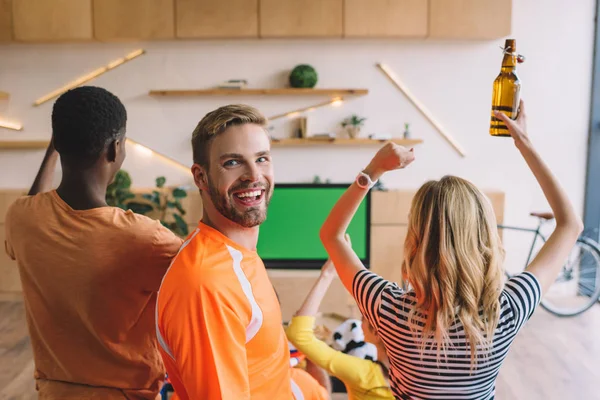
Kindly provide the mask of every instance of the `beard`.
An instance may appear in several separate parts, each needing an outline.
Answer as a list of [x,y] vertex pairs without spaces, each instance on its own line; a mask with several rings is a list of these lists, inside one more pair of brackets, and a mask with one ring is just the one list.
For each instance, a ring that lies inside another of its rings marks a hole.
[[[230,188],[226,194],[221,194],[210,178],[208,178],[209,195],[211,200],[218,212],[231,221],[245,228],[251,228],[260,225],[266,220],[267,214],[267,209],[272,195],[271,186],[267,181],[263,184],[256,184],[242,183],[234,187]],[[242,212],[236,208],[233,198],[233,192],[247,189],[264,189],[264,198],[262,203],[256,207],[247,207]]]

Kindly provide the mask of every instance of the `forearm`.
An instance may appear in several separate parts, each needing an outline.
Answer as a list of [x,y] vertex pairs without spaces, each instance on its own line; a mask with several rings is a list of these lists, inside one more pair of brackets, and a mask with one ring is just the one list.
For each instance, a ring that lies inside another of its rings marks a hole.
[[535,275],[540,283],[543,295],[550,288],[572,249],[583,228],[581,220],[576,213],[567,195],[542,159],[532,147],[527,139],[516,144],[518,148],[538,182],[554,214],[556,221],[556,228],[540,250],[532,262],[528,265],[527,270]]
[[552,173],[550,169],[531,145],[528,139],[516,144],[516,145],[534,175],[544,194],[554,214],[557,226],[557,228],[563,228],[572,229],[579,234],[582,228],[582,223],[580,218],[575,211],[566,193]]
[[51,190],[52,186],[53,178],[59,156],[52,145],[50,145],[47,150],[39,170],[33,183],[27,195],[33,195]]
[[367,193],[367,189],[360,188],[356,183],[353,183],[340,198],[331,211],[328,217],[321,228],[320,235],[321,240],[329,256],[335,267],[342,282],[348,291],[351,292],[352,280],[357,272],[365,268],[353,250],[350,244],[345,239],[345,234],[348,227],[357,210]]
[[361,188],[354,182],[344,193],[339,199],[332,209],[328,217],[321,228],[321,237],[323,241],[332,241],[334,237],[340,240],[345,241],[344,236],[348,227],[359,207],[361,203],[367,195],[368,190]]
[[302,305],[295,315],[298,316],[315,316],[319,309],[321,303],[323,299],[326,294],[329,287],[333,280],[334,275],[326,276],[320,275],[307,296]]
[[325,388],[328,394],[331,395],[332,391],[330,375],[328,374],[326,370],[318,366],[309,360],[307,360],[306,370],[321,386]]
[[[353,280],[357,273],[365,269],[360,259],[353,250],[350,244],[345,239],[345,233],[357,210],[367,194],[369,189],[361,187],[355,181],[345,192],[336,203],[322,227],[320,233],[321,240],[333,263],[343,284],[349,293],[353,293],[352,284]],[[376,181],[387,171],[403,169],[415,159],[413,149],[408,150],[389,141],[378,151],[363,172],[370,177],[371,181]]]

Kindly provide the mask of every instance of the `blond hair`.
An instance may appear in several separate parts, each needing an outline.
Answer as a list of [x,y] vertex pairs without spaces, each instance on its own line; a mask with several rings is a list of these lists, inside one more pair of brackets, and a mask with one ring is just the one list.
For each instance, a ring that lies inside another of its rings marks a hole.
[[249,124],[255,124],[264,128],[267,124],[267,118],[255,108],[247,105],[239,104],[234,104],[221,107],[206,114],[198,124],[193,132],[192,137],[193,162],[206,167],[208,164],[209,145],[214,138],[225,131],[229,127],[238,125]]
[[402,274],[414,290],[418,302],[409,314],[409,325],[415,334],[422,328],[422,353],[428,342],[437,347],[438,358],[450,345],[449,330],[458,317],[463,326],[471,359],[471,369],[475,364],[477,349],[490,350],[500,313],[499,297],[504,284],[502,266],[504,251],[500,243],[494,212],[486,196],[472,183],[458,177],[446,176],[438,181],[429,181],[419,189],[412,201],[402,267]]

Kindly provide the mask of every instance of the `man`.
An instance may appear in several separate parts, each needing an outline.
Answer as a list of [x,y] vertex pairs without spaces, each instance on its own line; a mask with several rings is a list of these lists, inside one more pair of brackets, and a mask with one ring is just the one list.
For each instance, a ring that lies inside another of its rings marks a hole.
[[[154,316],[157,290],[171,260],[183,242],[158,222],[132,212],[108,206],[105,201],[106,189],[123,163],[125,156],[126,111],[119,99],[104,89],[93,87],[80,87],[67,92],[57,99],[52,110],[52,140],[29,196],[17,200],[10,208],[6,217],[6,250],[11,258],[16,259],[20,273],[35,364],[35,376],[40,399],[156,399],[164,378],[164,369],[155,341]],[[60,155],[62,179],[57,190],[51,190],[54,167]]]
[[288,342],[281,323],[281,313],[278,301],[263,264],[256,251],[260,224],[266,219],[268,205],[272,195],[274,180],[270,149],[270,140],[265,128],[266,118],[255,109],[242,105],[229,105],[210,112],[200,121],[193,133],[192,142],[194,163],[192,171],[203,202],[203,217],[174,260],[161,285],[157,303],[157,334],[163,359],[175,391],[181,400],[243,400],[247,399],[288,400],[293,399],[290,371]]

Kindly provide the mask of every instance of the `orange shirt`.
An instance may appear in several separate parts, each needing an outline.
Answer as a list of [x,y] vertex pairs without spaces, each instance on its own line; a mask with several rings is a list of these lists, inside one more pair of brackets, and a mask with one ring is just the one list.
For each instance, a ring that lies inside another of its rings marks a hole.
[[200,222],[198,227],[188,238],[163,279],[157,302],[157,334],[163,359],[175,392],[181,400],[293,400],[291,388],[288,343],[281,321],[281,313],[278,301],[263,264],[256,252],[245,249],[214,229]]
[[164,369],[157,349],[154,325],[156,294],[163,276],[182,241],[158,222],[132,212],[112,207],[104,207],[87,210],[72,210],[54,191],[20,198],[10,208],[6,216],[6,249],[9,256],[16,260],[19,268],[35,364],[35,375],[41,399],[85,399],[89,398],[116,399],[155,399],[164,378]]
[[309,373],[302,369],[298,368],[291,368],[292,389],[295,400],[328,400],[329,396],[326,389],[320,385],[318,381],[312,377]]

